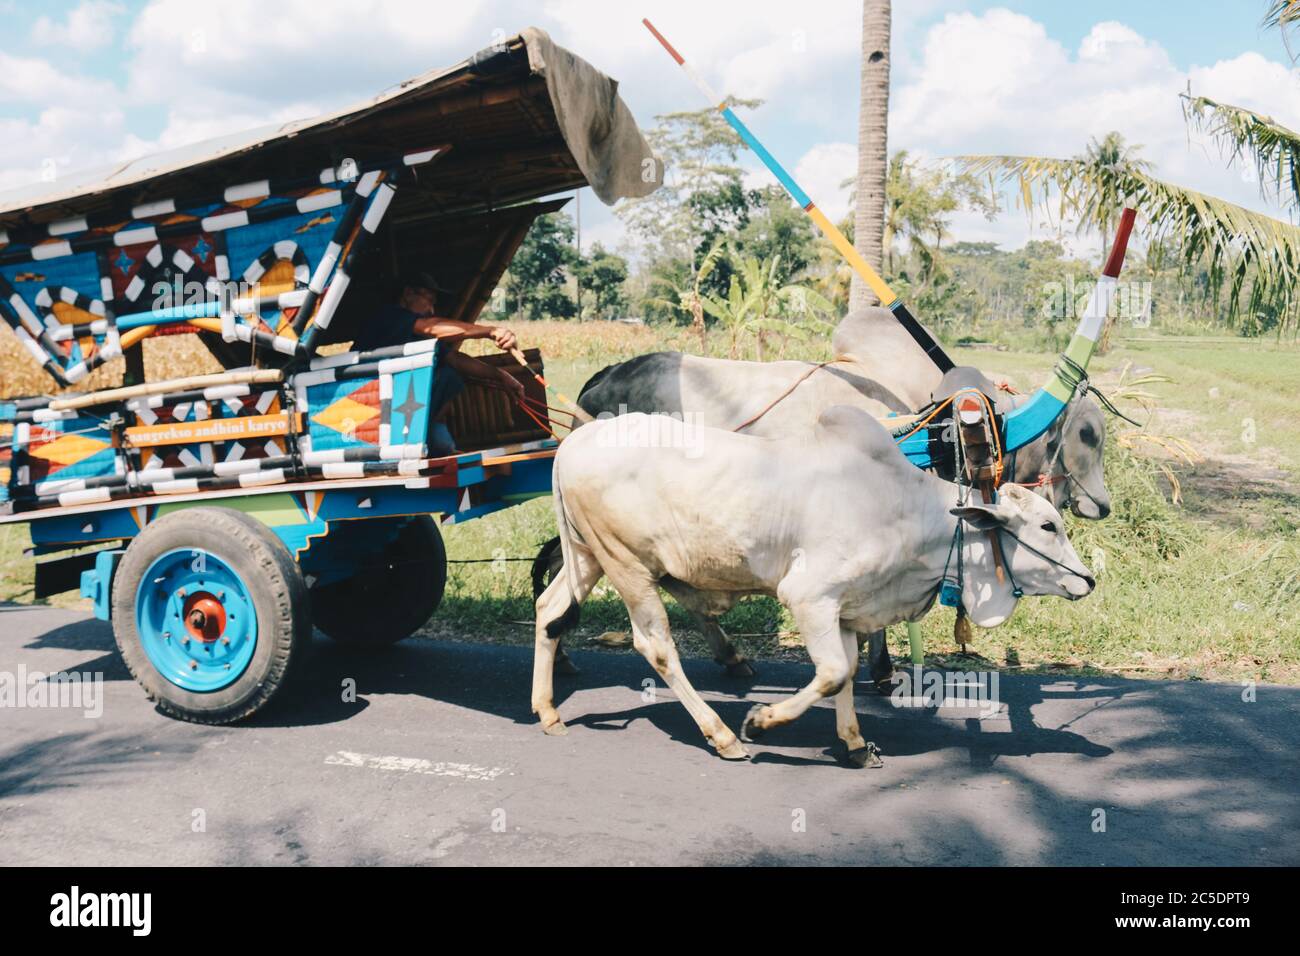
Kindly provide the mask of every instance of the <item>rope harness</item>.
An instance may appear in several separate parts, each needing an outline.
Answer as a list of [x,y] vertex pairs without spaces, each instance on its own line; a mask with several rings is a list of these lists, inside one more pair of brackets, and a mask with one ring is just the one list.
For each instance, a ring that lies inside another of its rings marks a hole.
[[1091,382],[1085,369],[1063,354],[1060,359],[1060,369],[1066,378],[1071,390],[1067,413],[1058,430],[1059,439],[1054,454],[1033,482],[1020,482],[1026,488],[1048,487],[1062,482],[1066,482],[1066,497],[1062,507],[1071,507],[1081,493],[1100,508],[1102,504],[1074,476],[1068,467],[1062,467],[1059,472],[1055,469],[1062,460],[1067,429],[1078,406],[1078,399],[1090,394],[1095,397],[1101,407],[1108,412],[1136,427],[1144,427],[1119,410],[1109,398]]
[[740,432],[757,422],[773,408],[791,394],[805,381],[819,370],[842,360],[836,359],[816,364],[801,375],[784,391],[748,420],[732,429],[733,432]]

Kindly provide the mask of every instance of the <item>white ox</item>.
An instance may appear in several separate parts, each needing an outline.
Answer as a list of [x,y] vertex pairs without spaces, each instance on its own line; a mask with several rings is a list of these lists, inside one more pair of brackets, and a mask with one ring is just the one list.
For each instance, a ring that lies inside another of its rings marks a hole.
[[[651,353],[605,368],[588,381],[578,396],[579,404],[593,417],[635,412],[681,414],[695,424],[731,429],[760,416],[743,430],[755,436],[774,437],[802,434],[811,428],[823,410],[837,404],[853,405],[878,418],[923,408],[941,384],[942,375],[889,310],[876,307],[850,313],[836,327],[833,343],[837,361],[822,368],[801,361],[753,362],[731,361],[671,352]],[[1106,518],[1112,507],[1103,472],[1104,417],[1098,405],[1085,395],[1074,399],[1063,415],[1046,433],[1007,457],[1009,480],[1033,486],[1058,508],[1088,519]],[[733,677],[752,677],[755,669],[738,651],[714,618],[702,617],[698,623],[716,658]],[[892,670],[883,631],[859,636],[862,643],[870,642],[868,657],[873,678],[883,682]],[[994,383],[972,368],[970,384],[993,396],[998,393]],[[1024,402],[1029,396],[1001,395],[997,403],[1004,414]],[[555,551],[544,552],[554,574]],[[561,651],[563,666],[573,669]]]
[[[635,646],[679,697],[719,755],[732,760],[749,756],[743,744],[688,683],[673,642],[658,586],[699,615],[718,616],[746,594],[772,594],[790,609],[817,671],[812,682],[783,703],[751,709],[741,733],[749,737],[795,719],[822,697],[835,696],[838,734],[858,767],[874,761],[874,748],[861,737],[853,704],[852,678],[857,666],[856,634],[923,616],[936,599],[960,521],[966,528],[961,540],[964,609],[975,625],[992,628],[1009,618],[1017,603],[1013,582],[1026,594],[1081,598],[1095,585],[1064,534],[1061,516],[1049,502],[1017,485],[1005,485],[997,504],[958,503],[959,488],[911,466],[879,423],[861,409],[834,405],[800,438],[764,439],[690,425],[666,416],[627,415],[585,426],[566,439],[555,458],[553,487],[565,567],[538,599],[532,707],[549,735],[566,731],[553,702],[552,674],[559,627],[605,574],[628,606]],[[999,580],[987,531],[996,531],[1010,575]]]

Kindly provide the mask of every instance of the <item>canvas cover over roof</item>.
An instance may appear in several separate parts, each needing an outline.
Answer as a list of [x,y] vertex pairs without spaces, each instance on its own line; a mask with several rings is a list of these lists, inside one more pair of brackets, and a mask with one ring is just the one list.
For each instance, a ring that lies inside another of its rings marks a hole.
[[0,229],[36,225],[176,194],[193,194],[270,176],[308,175],[349,158],[365,163],[418,147],[449,146],[451,151],[419,175],[417,186],[402,198],[398,221],[488,210],[589,184],[605,204],[650,193],[662,182],[662,171],[618,91],[618,84],[579,57],[553,43],[543,30],[528,27],[513,39],[481,51],[451,67],[429,71],[361,103],[322,116],[254,129],[122,163],[113,167],[63,175],[53,182],[41,182],[0,193]]
[[[443,288],[438,311],[469,322],[477,319],[536,216],[555,211],[565,201],[527,202],[589,185],[605,203],[646,195],[662,183],[662,166],[653,156],[612,80],[532,27],[507,41],[480,51],[456,65],[422,74],[359,104],[319,117],[254,129],[101,169],[76,173],[0,193],[0,269],[7,302],[21,301],[32,318],[26,329],[18,311],[4,317],[16,335],[46,336],[34,314],[70,293],[98,315],[140,312],[125,272],[115,278],[114,268],[135,270],[156,251],[165,267],[179,256],[197,269],[183,242],[208,242],[205,224],[190,240],[169,239],[145,256],[167,208],[176,209],[188,223],[216,212],[236,212],[228,193],[262,197],[274,191],[267,182],[312,182],[353,162],[361,169],[400,166],[395,197],[357,261],[333,325],[317,329],[320,345],[349,340],[395,293],[394,281],[413,268],[435,272]],[[328,240],[335,219],[321,214],[281,237],[271,223],[230,229],[218,251],[235,275],[244,275],[256,250],[226,251],[237,235],[262,246],[279,240],[305,254],[310,236]],[[111,358],[109,332],[101,328],[93,342],[65,336],[50,343],[27,342],[24,355],[80,375]],[[223,366],[230,367],[287,360],[208,331],[198,333]],[[66,242],[118,240],[146,233],[129,258],[83,255]],[[213,263],[199,254],[210,279]],[[414,154],[425,158],[401,167]],[[117,301],[125,288],[131,301]]]

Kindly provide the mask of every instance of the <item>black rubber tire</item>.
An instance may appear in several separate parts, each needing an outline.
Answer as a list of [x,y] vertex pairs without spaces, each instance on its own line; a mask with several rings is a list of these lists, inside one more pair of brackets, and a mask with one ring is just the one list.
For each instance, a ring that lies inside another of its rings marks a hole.
[[[221,507],[196,507],[171,513],[150,523],[130,542],[113,579],[112,608],[115,641],[129,671],[164,715],[202,724],[227,724],[248,717],[266,705],[284,683],[312,638],[309,597],[300,569],[283,543],[263,523],[241,512]],[[257,616],[258,635],[253,657],[243,674],[230,686],[211,692],[188,691],[166,679],[153,665],[140,642],[135,615],[136,596],[142,577],[153,562],[170,550],[196,548],[217,556],[239,575],[246,586]]]
[[[398,642],[414,633],[430,619],[443,599],[447,574],[446,551],[437,523],[431,516],[421,515],[409,520],[375,566],[347,579],[311,589],[314,623],[325,635],[338,642],[357,647],[383,647]],[[342,522],[330,535],[347,535],[354,522]]]

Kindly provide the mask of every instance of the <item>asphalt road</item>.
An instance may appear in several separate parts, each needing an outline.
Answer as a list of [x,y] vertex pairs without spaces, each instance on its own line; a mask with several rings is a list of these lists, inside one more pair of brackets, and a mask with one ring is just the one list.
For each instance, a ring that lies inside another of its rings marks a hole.
[[[730,764],[713,755],[680,705],[662,685],[648,702],[641,683],[653,673],[638,656],[577,652],[583,675],[558,685],[569,736],[546,738],[529,713],[530,652],[521,648],[416,641],[375,656],[356,656],[318,638],[306,668],[270,709],[242,726],[210,729],[159,716],[116,658],[109,626],[72,611],[0,605],[0,672],[96,671],[104,674],[102,717],[68,709],[0,708],[0,864],[632,864],[701,863],[1201,865],[1300,864],[1299,689],[1262,685],[1248,704],[1239,686],[1085,678],[1002,677],[1000,713],[976,720],[967,709],[899,709],[864,685],[857,696],[865,736],[882,748],[883,769],[849,769],[834,759],[834,710],[825,705],[751,746],[753,761]],[[688,661],[687,674],[734,729],[754,701],[774,701],[810,679],[806,666],[767,663],[752,684],[729,681],[710,661]],[[347,678],[356,680],[356,702],[342,700]]]

